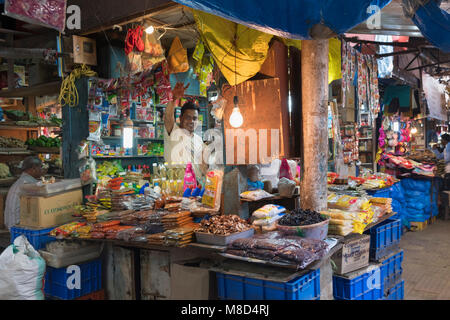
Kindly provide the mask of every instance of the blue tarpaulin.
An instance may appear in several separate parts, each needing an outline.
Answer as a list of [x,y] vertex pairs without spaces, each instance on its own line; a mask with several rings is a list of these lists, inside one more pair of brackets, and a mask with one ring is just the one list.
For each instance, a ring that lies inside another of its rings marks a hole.
[[[312,39],[311,31],[319,25],[327,27],[337,34],[343,34],[368,19],[372,14],[376,13],[375,6],[381,9],[391,2],[390,0],[268,0],[174,0],[174,1],[194,9],[200,10],[264,32],[285,38],[304,40]],[[314,34],[325,34],[319,28],[314,30]]]
[[[439,0],[438,2],[431,0],[426,3],[418,6],[412,18],[413,21],[420,30],[424,37],[434,45],[445,52],[450,52],[450,14],[439,8]],[[413,6],[419,1],[413,0],[411,6]]]

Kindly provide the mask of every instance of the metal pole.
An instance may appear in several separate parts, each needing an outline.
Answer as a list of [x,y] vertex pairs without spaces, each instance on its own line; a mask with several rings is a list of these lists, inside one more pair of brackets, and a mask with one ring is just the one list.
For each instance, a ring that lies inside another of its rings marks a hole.
[[302,101],[303,135],[303,153],[301,167],[301,207],[304,209],[310,209],[318,211],[323,210],[327,208],[327,175],[328,141],[327,119],[328,111],[328,40],[302,40],[301,61]]

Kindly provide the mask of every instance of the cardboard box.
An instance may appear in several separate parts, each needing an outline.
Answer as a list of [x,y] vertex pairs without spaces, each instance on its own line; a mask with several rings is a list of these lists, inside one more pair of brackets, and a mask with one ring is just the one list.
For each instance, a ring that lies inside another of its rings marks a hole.
[[21,198],[20,207],[20,225],[28,227],[47,228],[64,224],[74,220],[73,215],[75,206],[82,204],[82,189],[78,189],[72,191],[63,193],[48,197],[23,195]]
[[200,260],[180,262],[171,264],[171,300],[206,300],[215,299],[216,293],[216,282],[214,272],[210,272],[206,267],[202,269]]
[[96,40],[84,37],[73,36],[73,49],[74,63],[79,64],[83,64],[95,66],[97,65],[97,57]]
[[345,274],[364,267],[369,264],[370,235],[364,235],[355,234],[349,236],[343,241],[343,245],[342,249],[337,252],[333,255],[332,259],[336,265],[337,269],[335,272],[337,274]]

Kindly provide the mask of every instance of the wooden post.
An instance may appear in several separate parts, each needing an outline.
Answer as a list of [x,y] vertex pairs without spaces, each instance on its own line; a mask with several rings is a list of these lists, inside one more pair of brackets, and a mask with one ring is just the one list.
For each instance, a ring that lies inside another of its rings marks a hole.
[[301,207],[304,209],[310,209],[318,211],[323,210],[327,208],[327,175],[328,141],[327,119],[328,109],[328,40],[308,40],[302,41],[301,60],[302,93],[303,149],[301,161]]

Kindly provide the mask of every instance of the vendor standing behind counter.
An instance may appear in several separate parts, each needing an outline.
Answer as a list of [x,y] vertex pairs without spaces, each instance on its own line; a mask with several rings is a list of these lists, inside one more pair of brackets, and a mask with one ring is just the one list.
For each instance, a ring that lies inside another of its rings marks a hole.
[[173,90],[173,100],[168,103],[164,116],[164,157],[166,162],[171,163],[181,163],[185,166],[188,162],[192,163],[195,174],[197,178],[206,174],[206,166],[203,161],[203,139],[198,135],[194,133],[198,125],[198,108],[193,102],[187,102],[181,107],[180,125],[176,125],[174,114],[175,102],[184,96],[184,91],[189,87],[189,83],[186,87],[181,83],[177,83]]
[[432,150],[435,154],[438,160],[439,159],[444,159],[445,163],[445,188],[446,190],[450,190],[450,148],[448,143],[450,142],[450,135],[448,134],[444,134],[441,136],[441,140],[444,147],[443,151],[440,151],[436,145],[434,145]]
[[9,230],[15,225],[20,224],[20,206],[21,188],[24,184],[31,183],[36,183],[45,173],[42,162],[38,157],[31,156],[24,159],[22,163],[22,167],[23,171],[20,177],[11,187],[7,195],[5,207],[5,225]]

